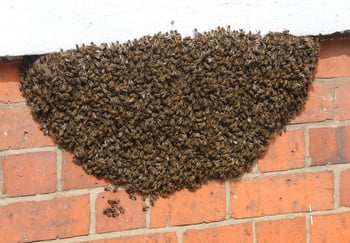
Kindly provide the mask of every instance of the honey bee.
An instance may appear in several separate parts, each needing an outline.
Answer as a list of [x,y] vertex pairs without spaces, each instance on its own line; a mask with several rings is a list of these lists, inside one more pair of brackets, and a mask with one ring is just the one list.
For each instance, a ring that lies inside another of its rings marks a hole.
[[133,194],[129,194],[129,198],[132,200],[136,200],[137,199],[135,195]]
[[125,209],[123,207],[119,207],[119,210],[120,214],[125,214]]

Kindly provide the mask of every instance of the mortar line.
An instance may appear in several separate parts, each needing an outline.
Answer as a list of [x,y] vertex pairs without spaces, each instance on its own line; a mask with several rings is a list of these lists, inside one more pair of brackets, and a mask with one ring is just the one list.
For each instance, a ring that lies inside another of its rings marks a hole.
[[349,79],[350,77],[350,76],[342,76],[340,77],[324,78],[317,78],[316,76],[315,81],[318,82],[325,82],[329,81],[327,82],[332,81],[340,81],[345,79]]
[[[77,190],[57,191],[52,193],[44,194],[40,194],[25,196],[0,198],[0,206],[5,206],[14,203],[30,201],[40,201],[51,200],[57,198],[61,198],[75,196],[87,195],[88,194],[90,189],[77,189]],[[104,191],[103,187],[99,188],[94,188],[94,190],[98,190],[100,192]]]
[[27,106],[26,102],[0,102],[0,107],[9,108],[14,108],[25,107]]
[[56,165],[57,181],[57,189],[58,191],[62,191],[63,187],[62,172],[62,151],[56,147],[56,158],[57,160]]
[[[73,241],[76,242],[83,242],[89,240],[93,240],[108,239],[118,237],[145,235],[159,233],[166,233],[179,231],[196,230],[208,229],[217,227],[222,226],[243,224],[249,222],[271,221],[275,220],[309,216],[311,212],[308,211],[304,212],[300,212],[277,215],[265,216],[260,216],[248,218],[224,220],[219,222],[215,222],[203,223],[192,225],[168,226],[168,227],[145,229],[146,228],[135,229],[124,231],[103,233],[99,234],[94,234],[86,236],[79,236],[66,239],[59,240],[59,242],[69,243]],[[312,215],[322,215],[343,213],[350,212],[350,208],[341,208],[322,211],[312,211]],[[39,241],[42,242],[52,243],[57,242],[57,240]]]
[[310,216],[308,215],[306,215],[305,220],[305,229],[306,239],[306,243],[310,243],[310,223],[309,225],[310,220]]
[[175,232],[177,240],[178,243],[183,243],[183,230],[176,230]]
[[226,193],[225,198],[226,202],[225,213],[225,220],[230,219],[230,182],[231,181],[227,180],[225,182],[225,195]]
[[339,200],[340,194],[340,176],[340,169],[337,167],[336,166],[333,170],[334,180],[333,179],[334,187],[333,185],[334,190],[333,192],[334,208],[339,208],[340,204]]
[[309,131],[310,130],[306,127],[305,126],[304,132],[305,152],[305,167],[311,167],[311,161],[309,148],[310,148]]
[[256,243],[257,242],[256,237],[256,227],[255,223],[256,223],[254,219],[252,222],[252,243]]
[[99,192],[97,190],[93,189],[91,189],[89,194],[90,204],[90,218],[89,231],[89,235],[96,234],[96,211],[95,204],[97,197],[97,196]]
[[8,56],[0,56],[0,62],[12,62],[21,61],[23,58],[23,56],[17,55],[12,55]]
[[290,124],[289,123],[286,127],[287,130],[292,130],[303,129],[304,127],[313,128],[335,127],[348,126],[350,125],[350,120],[334,121],[336,120],[329,119],[328,120],[322,121],[318,121],[306,123]]
[[253,162],[252,167],[252,172],[259,172],[258,163],[259,159],[257,159]]
[[269,176],[281,176],[297,174],[308,173],[326,172],[337,167],[341,168],[342,169],[346,169],[350,168],[350,163],[346,163],[344,164],[328,164],[324,165],[307,167],[303,168],[297,168],[288,170],[278,171],[271,171],[262,173],[262,172],[244,174],[240,177],[236,179],[232,180],[234,181],[238,181],[246,179],[254,179],[258,177]]
[[56,152],[56,146],[41,146],[43,147],[26,148],[14,149],[4,150],[0,151],[0,156],[7,155],[13,155],[26,153],[43,152]]

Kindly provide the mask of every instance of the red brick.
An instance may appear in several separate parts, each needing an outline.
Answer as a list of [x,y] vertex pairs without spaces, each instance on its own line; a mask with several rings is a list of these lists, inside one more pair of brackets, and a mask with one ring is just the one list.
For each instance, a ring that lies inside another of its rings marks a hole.
[[342,170],[340,177],[340,206],[345,206],[350,207],[350,169],[348,169],[343,171]]
[[350,162],[350,126],[342,126],[337,128],[333,127],[319,128],[315,128],[309,129],[309,152],[311,159],[312,165],[322,165],[330,163],[331,164],[347,163]]
[[347,81],[341,81],[337,82],[336,89],[336,99],[335,97],[336,103],[336,119],[339,120],[346,120],[350,119],[350,80],[345,80]]
[[0,62],[0,102],[22,102],[26,99],[23,98],[19,89],[20,84],[19,81],[19,73],[18,69],[19,65],[19,62]]
[[37,153],[30,153],[14,155],[8,155],[4,157],[2,162],[3,170],[3,182],[4,192],[9,196],[21,196],[52,192],[56,191],[57,180],[56,169],[56,152],[39,152]]
[[[96,232],[100,233],[125,230],[129,229],[144,228],[146,225],[146,215],[143,210],[144,202],[139,199],[135,201],[130,199],[128,194],[124,191],[118,191],[115,193],[107,192],[103,192],[98,195],[96,201]],[[103,214],[103,210],[108,206],[109,206],[107,202],[110,199],[114,199],[119,197],[120,201],[120,205],[125,209],[125,214],[122,214],[115,218],[110,218]]]
[[232,218],[242,218],[258,216],[281,214],[295,212],[304,212],[309,210],[309,204],[315,210],[320,210],[331,209],[333,206],[333,172],[328,172],[313,173],[295,174],[280,176],[270,176],[246,179],[231,183],[230,208]]
[[163,243],[161,242],[168,243],[175,243],[177,242],[177,238],[175,233],[171,232],[167,233],[162,233],[150,234],[140,235],[136,236],[122,237],[107,239],[93,241],[89,241],[89,243],[158,243],[156,242]]
[[316,75],[317,77],[328,78],[346,76],[350,76],[350,68],[349,70],[350,62],[350,39],[337,39],[335,40],[330,40],[322,41],[321,44],[320,56],[317,69]]
[[305,149],[304,130],[290,130],[281,136],[276,138],[270,145],[265,155],[258,162],[258,166],[259,170],[264,172],[269,171],[284,170],[291,169],[300,168],[304,167],[305,163]]
[[0,102],[7,102],[5,103],[12,102],[24,102],[25,100],[21,93],[19,88],[20,84],[17,82],[0,82]]
[[300,217],[292,219],[284,219],[269,221],[264,221],[256,222],[256,229],[255,227],[256,232],[257,242],[261,243],[266,242],[266,243],[271,242],[291,242],[295,243],[299,242],[302,243],[306,242],[306,236],[305,223],[306,221],[304,217]]
[[304,109],[301,114],[291,121],[291,124],[311,122],[322,121],[332,119],[333,115],[333,105],[332,84],[330,81],[325,83],[314,83],[309,93],[309,96],[306,102]]
[[33,119],[29,107],[0,107],[0,150],[27,148],[39,146],[43,146],[54,145],[53,141],[50,137],[46,136],[40,131],[39,126]]
[[337,128],[331,127],[325,128],[313,128],[309,129],[309,152],[311,159],[312,165],[321,165],[329,163],[333,163],[338,160],[338,156],[337,133]]
[[339,126],[341,127],[315,128],[309,130],[309,137],[310,143],[309,148],[312,165],[323,165],[328,163],[333,164],[350,163],[350,126]]
[[193,224],[223,220],[225,217],[225,185],[218,183],[210,183],[203,186],[195,192],[184,190],[178,192],[165,199],[161,198],[156,201],[155,206],[151,208],[151,219],[150,223],[151,227],[160,227],[168,225],[182,225]]
[[81,196],[74,196],[62,198],[55,198],[51,200],[39,201],[28,201],[10,204],[6,206],[0,206],[0,233],[2,242],[27,242],[70,237],[88,234],[89,224],[89,195],[83,195]]
[[219,227],[200,230],[189,230],[183,233],[183,242],[186,243],[197,243],[195,242],[202,243],[215,243],[219,242],[222,243],[226,242],[229,243],[243,243],[247,242],[252,243],[252,228],[251,223],[242,224],[223,226]]
[[0,82],[19,82],[20,78],[19,77],[19,65],[20,63],[16,61],[12,61],[14,62],[0,62]]
[[77,164],[73,162],[73,154],[69,152],[63,152],[62,155],[62,171],[63,189],[65,190],[76,189],[89,188],[105,186],[108,184],[103,180],[101,179],[98,179],[92,175],[88,175],[82,168],[82,167]]
[[310,243],[317,243],[321,242],[326,243],[336,243],[334,242],[349,243],[350,241],[350,213],[349,212],[345,213],[326,215],[321,215],[313,216],[313,224],[310,224]]
[[338,147],[339,153],[338,158],[339,156],[339,161],[336,162],[341,163],[350,163],[350,126],[341,126],[343,127],[338,127],[337,140]]

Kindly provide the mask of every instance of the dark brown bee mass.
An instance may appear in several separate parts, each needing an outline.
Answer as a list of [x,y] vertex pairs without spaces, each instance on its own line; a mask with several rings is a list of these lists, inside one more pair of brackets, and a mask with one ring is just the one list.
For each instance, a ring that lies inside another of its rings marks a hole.
[[319,45],[318,40],[308,37],[296,37],[285,33],[269,33],[264,36],[219,28],[205,33],[194,32],[194,37],[182,37],[178,32],[163,33],[147,36],[122,44],[83,45],[71,50],[41,56],[23,70],[21,85],[21,90],[45,134],[52,136],[60,146],[74,152],[75,161],[88,173],[108,180],[115,185],[124,185],[130,194],[139,193],[154,200],[159,196],[166,196],[182,188],[195,189],[210,179],[224,179],[237,177],[246,171],[256,159],[264,153],[269,142],[303,107],[311,83],[318,58]]
[[118,215],[126,213],[124,208],[120,206],[120,199],[111,199],[107,201],[109,202],[107,203],[110,205],[103,210],[103,214],[104,214],[108,217],[115,217],[113,218],[120,216]]

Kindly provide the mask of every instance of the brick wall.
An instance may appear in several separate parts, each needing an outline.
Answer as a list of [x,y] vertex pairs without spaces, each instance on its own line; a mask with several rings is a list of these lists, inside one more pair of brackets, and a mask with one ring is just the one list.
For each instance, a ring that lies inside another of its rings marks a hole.
[[[286,133],[273,141],[267,153],[255,166],[252,173],[246,174],[240,181],[212,182],[193,193],[188,191],[180,191],[167,199],[161,199],[147,212],[142,211],[142,200],[132,201],[124,191],[120,190],[116,194],[104,192],[105,182],[85,174],[83,170],[72,162],[72,155],[57,148],[50,138],[42,135],[19,91],[18,62],[0,62],[0,242],[46,241],[61,242],[198,242],[350,242],[350,39],[322,41],[317,77],[303,113],[288,125]],[[107,200],[118,196],[127,213],[115,219],[108,218],[101,213],[107,204]]]

